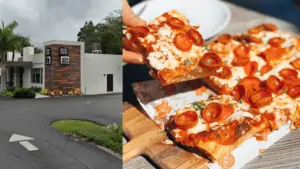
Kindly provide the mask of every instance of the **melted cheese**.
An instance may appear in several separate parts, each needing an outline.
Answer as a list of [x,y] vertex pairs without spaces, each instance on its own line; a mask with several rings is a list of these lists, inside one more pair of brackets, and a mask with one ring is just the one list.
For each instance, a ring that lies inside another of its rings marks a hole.
[[[163,23],[166,21],[166,17],[160,16],[155,19],[148,24],[153,25],[159,26],[158,31],[150,30],[150,33],[145,37],[139,37],[138,39],[144,47],[151,45],[153,51],[150,51],[147,58],[151,67],[157,70],[170,69],[174,69],[182,65],[185,65],[187,61],[190,64],[198,64],[196,63],[192,63],[193,58],[198,58],[202,57],[204,53],[209,52],[203,47],[198,47],[200,46],[193,45],[190,51],[186,52],[180,50],[174,45],[173,40],[177,34],[167,23]],[[189,25],[188,19],[181,13],[175,10],[168,12],[168,14],[181,20],[187,25]],[[130,40],[132,35],[125,32],[126,37]]]
[[[208,105],[210,103],[214,102],[222,104],[227,104],[231,105],[234,109],[234,113],[230,116],[224,121],[225,123],[218,122],[214,122],[209,124],[207,124],[201,116],[201,110],[195,110],[192,105],[193,104],[188,104],[184,107],[187,108],[182,110],[177,111],[177,115],[178,115],[185,112],[186,111],[191,110],[196,112],[199,118],[196,126],[188,130],[188,134],[194,134],[209,130],[210,129],[216,129],[222,126],[223,125],[228,123],[234,120],[240,120],[246,117],[248,117],[253,119],[257,119],[260,117],[255,117],[250,112],[249,114],[250,107],[245,103],[239,103],[232,98],[231,96],[223,95],[218,95],[220,96],[215,96],[207,100],[200,101],[199,103],[204,105]],[[178,129],[174,129],[173,132],[175,133],[175,137],[180,137],[179,132],[182,130]]]

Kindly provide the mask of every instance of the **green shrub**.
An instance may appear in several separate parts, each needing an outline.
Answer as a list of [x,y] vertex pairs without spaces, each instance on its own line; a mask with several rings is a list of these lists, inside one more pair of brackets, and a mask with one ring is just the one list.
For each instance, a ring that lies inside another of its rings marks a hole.
[[30,88],[36,92],[36,93],[40,93],[42,90],[42,88],[38,87],[32,87]]
[[14,95],[12,91],[6,90],[5,90],[1,92],[2,95],[12,97]]
[[46,95],[50,92],[46,89],[42,89],[39,93],[39,94]]
[[10,92],[14,92],[16,88],[17,87],[11,86],[13,87],[7,87],[7,89],[6,90]]
[[36,94],[34,90],[29,88],[30,89],[26,88],[19,88],[15,90],[13,97],[16,98],[35,98],[36,96]]

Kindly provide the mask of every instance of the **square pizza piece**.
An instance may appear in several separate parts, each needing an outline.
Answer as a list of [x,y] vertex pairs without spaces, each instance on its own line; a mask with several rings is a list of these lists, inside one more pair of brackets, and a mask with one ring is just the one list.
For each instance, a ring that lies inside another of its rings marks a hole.
[[200,78],[207,77],[220,68],[221,61],[215,53],[209,52],[204,45],[204,41],[202,35],[197,31],[198,27],[190,25],[188,19],[181,13],[175,10],[173,10],[158,17],[149,23],[146,27],[142,26],[131,27],[124,31],[123,43],[124,47],[143,54],[145,62],[150,69],[150,74],[159,81],[162,86]]
[[267,124],[262,116],[258,114],[256,110],[250,108],[248,104],[236,101],[233,97],[224,95],[212,96],[207,100],[203,100],[186,105],[185,108],[177,111],[175,116],[171,117],[166,128],[173,137],[176,142],[197,153],[205,156],[211,160],[216,161],[222,159],[227,154],[236,148],[249,138],[255,137],[255,134],[267,128]]
[[300,122],[299,112],[300,82],[300,44],[299,37],[278,30],[275,25],[269,24],[263,24],[256,27],[249,29],[248,33],[233,35],[225,34],[218,37],[217,40],[209,44],[211,50],[220,56],[222,63],[222,67],[218,73],[205,79],[206,83],[214,90],[220,94],[232,95],[237,100],[241,100],[247,103],[252,107],[257,109],[263,115],[268,118],[270,130],[276,130],[292,119],[292,127],[298,127]]

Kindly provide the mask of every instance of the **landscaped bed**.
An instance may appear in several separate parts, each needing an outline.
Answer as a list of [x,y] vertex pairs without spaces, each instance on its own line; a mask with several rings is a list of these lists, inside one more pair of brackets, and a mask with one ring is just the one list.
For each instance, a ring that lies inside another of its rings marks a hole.
[[61,121],[56,121],[51,124],[52,127],[57,129],[60,131],[77,139],[85,140],[85,141],[93,143],[93,144],[101,146],[111,150],[119,155],[123,154],[122,153],[122,131],[120,126],[114,125],[105,126],[94,123],[89,121],[73,120],[59,120]]

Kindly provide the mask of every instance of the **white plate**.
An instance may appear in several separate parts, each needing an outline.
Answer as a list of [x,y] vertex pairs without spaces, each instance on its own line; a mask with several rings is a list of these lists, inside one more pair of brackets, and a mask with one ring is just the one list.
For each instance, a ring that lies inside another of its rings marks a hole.
[[149,1],[144,1],[132,7],[133,11],[137,14],[144,8],[147,3],[147,6],[143,12],[140,17],[148,22],[168,11],[176,9],[184,14],[190,21],[190,25],[196,25],[200,26],[199,30],[203,36],[204,39],[208,39],[214,36],[220,32],[226,27],[229,22],[231,18],[231,13],[228,7],[224,3],[219,0],[147,0]]

